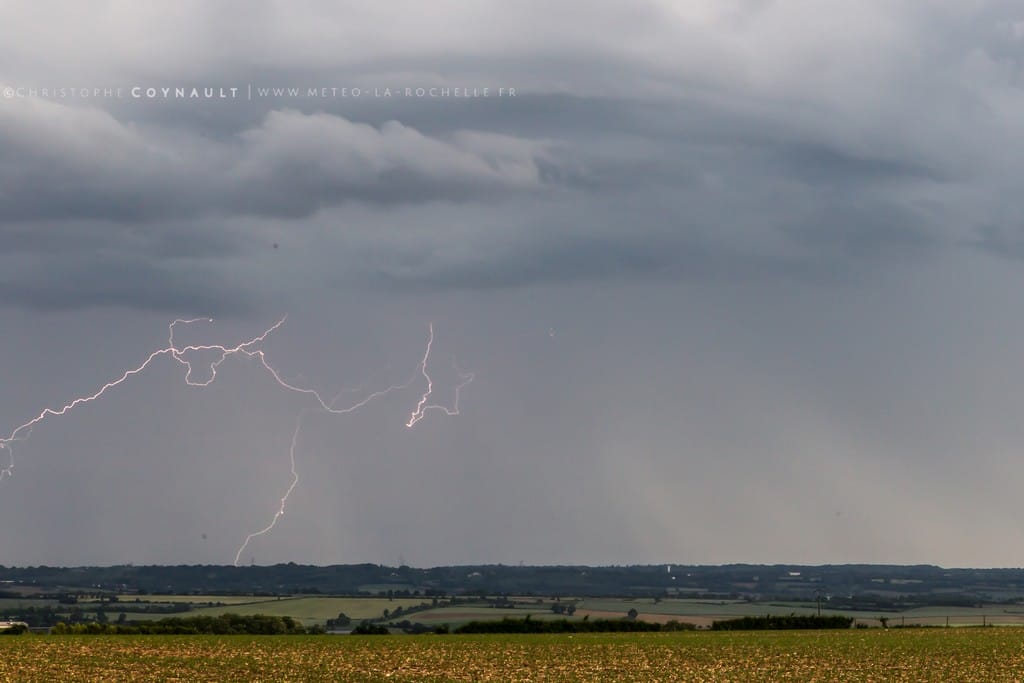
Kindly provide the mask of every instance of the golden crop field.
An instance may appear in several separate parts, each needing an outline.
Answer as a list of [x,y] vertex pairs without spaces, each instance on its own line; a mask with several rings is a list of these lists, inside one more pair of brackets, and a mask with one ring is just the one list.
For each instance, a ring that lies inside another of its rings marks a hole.
[[978,628],[719,633],[583,634],[544,636],[314,636],[255,637],[247,636],[25,636],[0,638],[0,681],[588,681],[1024,681],[1024,629],[1006,628]]

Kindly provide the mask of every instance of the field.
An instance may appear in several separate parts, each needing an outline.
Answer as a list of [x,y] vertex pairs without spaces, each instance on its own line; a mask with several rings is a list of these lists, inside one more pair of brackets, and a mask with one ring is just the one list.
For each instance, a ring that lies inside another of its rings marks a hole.
[[475,620],[497,620],[505,617],[522,618],[529,616],[534,619],[563,618],[567,617],[551,613],[550,607],[540,606],[526,606],[508,609],[502,608],[495,608],[478,605],[458,605],[454,606],[435,608],[411,614],[404,618],[430,626],[442,624],[447,624],[453,627]]
[[[338,597],[318,595],[295,596],[125,595],[116,603],[100,603],[96,598],[80,600],[76,605],[58,604],[56,600],[41,598],[0,598],[0,618],[18,618],[18,613],[30,608],[52,608],[57,614],[57,619],[70,620],[72,610],[79,610],[87,621],[97,618],[97,611],[102,609],[109,620],[119,619],[122,611],[128,621],[145,621],[185,615],[211,616],[231,612],[249,615],[291,616],[307,626],[322,625],[344,612],[354,623],[367,619],[417,622],[429,627],[444,624],[455,627],[469,621],[531,616],[536,619],[563,618],[551,612],[554,604],[550,598],[512,597],[514,607],[492,607],[486,600],[467,600],[451,606],[443,599],[440,606],[395,615],[395,610],[422,606],[432,599],[424,597]],[[802,614],[815,614],[818,606],[812,602],[753,602],[734,600],[623,598],[581,598],[562,597],[561,606],[573,605],[576,609],[570,619],[623,618],[633,608],[641,620],[660,623],[677,620],[708,628],[714,620],[746,616]],[[832,610],[824,600],[822,614],[839,614],[852,617],[862,624],[879,628],[884,617],[890,626],[905,625],[963,626],[968,625],[1024,625],[1024,604],[991,604],[978,607],[935,606],[908,608],[901,611]],[[189,611],[172,613],[168,611],[176,606]],[[384,609],[394,616],[383,619]]]
[[[324,625],[327,619],[336,618],[342,611],[354,621],[381,618],[385,609],[392,611],[399,607],[417,606],[424,602],[423,598],[396,598],[392,601],[385,598],[365,598],[321,597],[248,598],[244,603],[235,598],[211,597],[211,600],[225,602],[223,606],[204,607],[201,602],[193,602],[190,612],[174,615],[154,613],[150,614],[131,613],[130,618],[136,620],[149,620],[165,618],[169,616],[212,616],[229,612],[244,615],[292,616],[306,626]],[[113,615],[119,608],[116,604],[108,608]]]
[[[636,609],[641,620],[663,622],[673,619],[706,626],[716,619],[726,619],[744,616],[803,614],[814,614],[818,611],[815,603],[785,602],[750,603],[745,601],[717,600],[668,599],[663,600],[610,598],[604,599],[588,599],[577,602],[576,617],[590,614],[592,618],[614,618],[623,616],[630,608]],[[888,612],[872,611],[830,610],[824,602],[821,614],[850,616],[869,626],[881,626],[878,617],[887,617],[889,625],[924,625],[943,626],[992,624],[997,625],[1024,625],[1024,605],[987,605],[983,607],[930,606]]]
[[285,681],[332,680],[355,681],[670,681],[831,681],[1011,681],[1024,679],[1024,632],[1016,628],[963,628],[729,633],[707,632],[636,634],[584,634],[549,636],[404,636],[381,637],[325,636],[258,637],[30,636],[0,638],[0,681],[119,681],[123,680],[194,681]]
[[137,599],[149,603],[220,603],[225,605],[244,604],[277,600],[276,596],[219,595],[175,595],[151,594],[146,596],[128,595],[121,595],[118,599],[124,602],[131,602]]

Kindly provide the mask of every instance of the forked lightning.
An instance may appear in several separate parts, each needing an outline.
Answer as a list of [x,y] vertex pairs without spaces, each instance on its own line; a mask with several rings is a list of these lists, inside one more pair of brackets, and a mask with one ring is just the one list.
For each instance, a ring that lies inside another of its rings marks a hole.
[[[100,399],[105,393],[145,370],[156,360],[164,356],[169,356],[185,367],[184,383],[194,387],[207,387],[216,380],[219,367],[229,356],[240,355],[249,358],[256,358],[280,386],[289,391],[310,396],[315,400],[318,409],[331,414],[347,414],[390,392],[409,388],[415,381],[418,374],[426,381],[426,390],[412,412],[406,426],[411,428],[424,417],[427,410],[442,410],[448,415],[459,415],[460,391],[473,380],[473,374],[464,372],[455,367],[460,380],[455,389],[455,398],[451,407],[429,402],[433,392],[433,381],[427,370],[434,338],[433,325],[429,325],[426,349],[413,377],[404,384],[391,386],[371,393],[359,401],[344,408],[334,407],[341,393],[328,403],[316,390],[286,382],[268,361],[264,351],[259,346],[269,335],[284,324],[287,315],[259,335],[234,346],[214,344],[177,346],[174,339],[175,327],[203,322],[212,323],[214,318],[177,318],[168,325],[168,345],[151,353],[141,364],[126,371],[117,378],[103,385],[93,393],[78,397],[60,408],[45,408],[33,418],[15,428],[8,436],[0,438],[0,449],[8,453],[8,462],[0,470],[0,482],[13,476],[15,464],[13,444],[26,441],[31,435],[33,428],[49,417],[62,416],[80,405]],[[269,533],[283,514],[289,497],[300,481],[294,460],[303,418],[301,413],[296,422],[289,452],[292,480],[281,499],[272,520],[266,527],[248,535],[236,554],[234,562],[237,566],[243,552],[253,538]],[[193,380],[193,365],[186,355],[200,352],[213,352],[218,355],[209,365],[209,376],[204,380]]]

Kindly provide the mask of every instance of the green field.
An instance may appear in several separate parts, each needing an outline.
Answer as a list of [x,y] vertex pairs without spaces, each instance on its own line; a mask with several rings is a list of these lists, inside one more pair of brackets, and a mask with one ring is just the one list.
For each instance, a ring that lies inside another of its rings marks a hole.
[[294,636],[272,637],[224,636],[24,636],[0,638],[0,681],[88,680],[93,681],[338,681],[724,681],[1012,681],[1024,678],[1024,631],[1014,628],[977,628],[724,633],[582,634],[547,636]]
[[[344,613],[355,622],[370,619],[381,619],[385,609],[391,612],[400,607],[405,608],[423,605],[425,598],[398,598],[332,597],[316,596],[292,597],[209,596],[140,596],[137,603],[133,597],[101,605],[108,618],[114,621],[122,611],[129,621],[152,621],[177,616],[213,616],[228,613],[247,615],[291,616],[307,626],[325,625],[326,620],[338,617],[339,613]],[[98,601],[81,601],[75,605],[60,605],[54,600],[11,600],[0,600],[0,618],[6,611],[15,615],[20,608],[51,606],[66,620],[72,609],[84,610],[90,621],[101,606]],[[137,611],[141,609],[167,607],[173,604],[188,604],[191,608],[185,612]],[[416,620],[416,613],[397,618]]]
[[[424,598],[396,598],[392,600],[385,598],[306,597],[299,597],[222,607],[201,607],[191,610],[187,615],[215,615],[229,612],[245,615],[261,614],[273,616],[290,616],[299,620],[306,626],[324,624],[326,620],[335,618],[342,612],[355,621],[381,618],[385,609],[392,611],[399,607],[406,607],[419,605],[424,602]],[[415,613],[407,618],[415,620]]]
[[26,598],[0,598],[0,611],[11,609],[16,609],[22,607],[34,607],[55,606],[59,604],[57,600]]
[[219,603],[227,605],[274,601],[279,599],[275,596],[218,595],[178,595],[151,594],[147,595],[119,595],[119,601],[129,603],[137,601],[148,603]]

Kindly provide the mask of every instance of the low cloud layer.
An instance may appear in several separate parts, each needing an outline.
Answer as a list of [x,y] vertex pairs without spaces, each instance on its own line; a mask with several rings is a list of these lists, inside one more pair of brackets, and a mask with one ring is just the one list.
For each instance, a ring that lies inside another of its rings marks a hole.
[[[46,25],[52,15],[35,10],[12,11],[13,37],[1,80],[16,88],[182,86],[311,86],[517,87],[517,97],[484,101],[281,97],[260,102],[12,97],[0,111],[3,228],[16,249],[28,249],[25,233],[52,235],[34,257],[61,251],[68,225],[86,220],[108,261],[120,259],[174,285],[163,235],[174,233],[181,252],[197,254],[182,272],[189,283],[207,277],[225,282],[223,307],[245,307],[238,293],[260,288],[232,258],[259,243],[289,242],[290,270],[324,256],[371,284],[388,280],[418,287],[503,286],[601,276],[748,278],[751,272],[780,275],[855,270],[874,257],[906,258],[933,244],[955,249],[971,243],[1001,253],[992,235],[1018,232],[1011,178],[1019,172],[1022,107],[1016,76],[1024,50],[1019,22],[1010,4],[867,3],[850,12],[808,3],[649,3],[637,5],[555,3],[536,23],[538,8],[391,8],[387,42],[368,39],[382,14],[357,4],[308,3],[282,10],[260,2],[242,14],[199,4],[160,9],[113,5],[104,13],[83,12],[55,2],[52,12],[76,14],[75,30]],[[371,214],[382,224],[416,206],[418,257],[410,257],[402,228],[346,229]],[[47,299],[15,264],[19,282],[4,288],[3,301],[16,307]],[[147,306],[127,281],[81,303]],[[229,226],[252,219],[275,223],[270,231],[236,230]],[[294,288],[329,286],[314,276]],[[231,25],[231,35],[218,35],[215,25]]]

